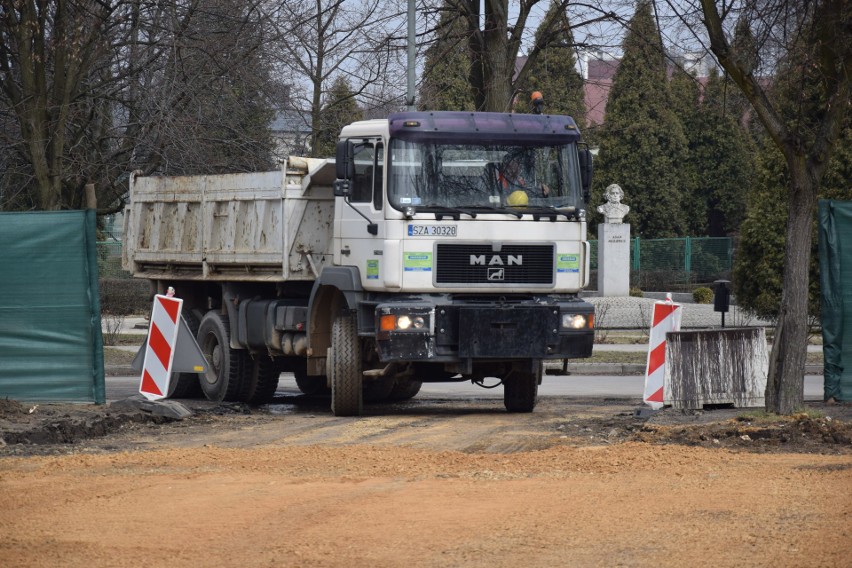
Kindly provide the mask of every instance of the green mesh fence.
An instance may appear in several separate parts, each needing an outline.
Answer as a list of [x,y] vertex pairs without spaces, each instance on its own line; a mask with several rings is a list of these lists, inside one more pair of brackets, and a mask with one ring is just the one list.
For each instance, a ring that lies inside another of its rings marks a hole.
[[[631,285],[646,290],[674,290],[680,287],[687,289],[697,284],[710,283],[718,279],[730,279],[732,267],[732,258],[733,244],[731,238],[697,237],[685,237],[683,238],[651,239],[631,238]],[[597,270],[598,244],[597,240],[591,240],[591,270]]]
[[833,398],[839,401],[852,401],[852,284],[852,209],[852,201],[820,200],[818,212],[819,226],[818,238],[819,246],[822,330],[823,338],[824,370],[824,400]]
[[97,256],[100,275],[102,279],[131,278],[130,274],[122,269],[122,243],[119,241],[103,241],[97,243]]
[[86,401],[103,403],[105,399],[103,354],[95,238],[95,211],[0,213],[0,261],[4,274],[0,281],[0,398],[6,397],[27,401]]

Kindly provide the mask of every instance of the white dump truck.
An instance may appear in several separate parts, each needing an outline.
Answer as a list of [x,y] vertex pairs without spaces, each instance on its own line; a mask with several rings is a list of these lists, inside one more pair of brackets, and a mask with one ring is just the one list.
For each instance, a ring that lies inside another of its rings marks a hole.
[[171,286],[184,301],[184,315],[210,365],[207,374],[179,376],[171,395],[186,396],[199,388],[209,399],[262,403],[273,397],[281,371],[293,372],[300,390],[310,394],[329,392],[334,415],[359,415],[365,401],[402,400],[415,396],[425,381],[472,381],[485,387],[503,383],[505,407],[512,412],[533,411],[545,361],[591,356],[594,308],[577,295],[589,281],[589,251],[585,219],[591,176],[591,157],[573,120],[566,116],[459,112],[401,112],[382,120],[359,121],[343,128],[334,160],[290,157],[272,172],[178,177],[131,176],[130,201],[125,213],[124,267],[136,277],[149,279],[159,294]]

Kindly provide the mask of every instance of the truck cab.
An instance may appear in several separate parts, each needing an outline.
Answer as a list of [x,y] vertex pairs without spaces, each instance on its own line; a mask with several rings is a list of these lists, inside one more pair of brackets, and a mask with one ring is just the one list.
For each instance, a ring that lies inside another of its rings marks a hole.
[[564,116],[457,112],[405,112],[391,115],[388,119],[357,122],[344,128],[337,146],[332,266],[325,266],[312,291],[308,332],[308,375],[325,378],[332,389],[332,408],[336,414],[360,414],[365,393],[372,391],[406,394],[425,381],[497,379],[503,381],[508,411],[532,411],[545,360],[589,357],[593,341],[593,307],[577,295],[589,281],[589,246],[586,236],[585,210],[591,175],[591,161],[574,120]]

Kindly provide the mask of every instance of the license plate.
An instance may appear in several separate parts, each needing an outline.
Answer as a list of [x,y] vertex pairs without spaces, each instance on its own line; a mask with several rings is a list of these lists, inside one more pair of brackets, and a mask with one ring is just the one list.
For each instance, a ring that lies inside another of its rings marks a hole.
[[408,236],[441,237],[457,237],[457,225],[422,225],[408,224]]

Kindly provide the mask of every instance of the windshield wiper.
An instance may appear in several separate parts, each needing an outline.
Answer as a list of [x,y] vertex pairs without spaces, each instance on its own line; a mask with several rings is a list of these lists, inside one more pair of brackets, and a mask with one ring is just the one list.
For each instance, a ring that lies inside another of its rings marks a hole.
[[454,220],[459,220],[462,213],[473,218],[477,217],[476,213],[464,208],[444,206],[436,204],[419,205],[418,210],[426,212],[434,212],[435,214],[436,220],[442,220],[446,215]]
[[515,210],[506,208],[487,205],[475,205],[470,207],[479,210],[483,210],[503,214],[509,214],[514,216],[520,219],[523,217],[523,213]]

